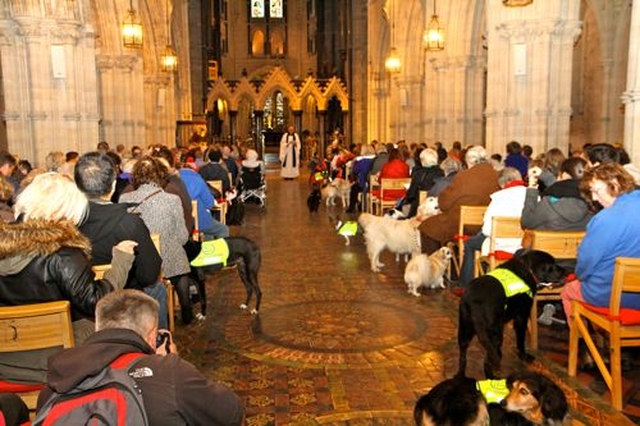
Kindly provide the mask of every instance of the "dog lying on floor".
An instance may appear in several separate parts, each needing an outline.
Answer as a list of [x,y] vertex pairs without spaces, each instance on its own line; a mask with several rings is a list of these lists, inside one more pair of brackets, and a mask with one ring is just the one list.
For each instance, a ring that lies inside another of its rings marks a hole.
[[467,350],[473,337],[477,335],[480,343],[486,352],[484,370],[486,378],[492,379],[499,370],[501,364],[504,327],[507,322],[513,320],[518,356],[522,360],[529,363],[534,358],[525,351],[525,336],[534,294],[540,282],[559,282],[566,276],[565,271],[557,265],[554,258],[546,252],[520,250],[512,258],[488,274],[474,279],[463,295],[459,310],[458,343],[460,354],[458,376],[465,376],[467,360]]
[[[528,371],[523,371],[512,374],[505,380],[509,393],[500,403],[499,408],[489,406],[489,411],[493,425],[494,417],[498,422],[504,413],[519,414],[531,424],[536,425],[562,425],[568,414],[568,404],[564,392],[550,379],[539,373]],[[507,423],[503,420],[500,424]]]
[[344,208],[347,208],[348,204],[349,196],[351,188],[351,183],[344,179],[340,178],[336,178],[324,187],[321,191],[322,199],[324,199],[327,207],[336,205],[338,199],[340,199]]
[[377,216],[367,213],[362,213],[358,218],[358,223],[364,231],[364,235],[372,272],[379,272],[384,265],[380,260],[380,255],[385,248],[396,254],[418,254],[421,252],[420,235],[418,229],[420,222],[415,217],[407,220],[395,220],[387,216]]
[[568,406],[566,397],[560,388],[548,378],[538,373],[525,371],[514,373],[505,380],[485,380],[477,382],[472,378],[460,377],[445,380],[435,386],[426,394],[420,397],[414,406],[414,418],[416,425],[424,426],[431,425],[482,425],[503,426],[561,425],[568,416]]
[[405,270],[404,277],[405,282],[408,286],[408,292],[415,296],[420,296],[417,290],[420,287],[425,287],[433,289],[438,288],[445,288],[444,281],[444,275],[453,256],[451,249],[445,246],[436,251],[430,255],[423,254],[415,255],[408,263]]
[[[225,267],[236,267],[239,276],[245,287],[247,296],[245,302],[240,305],[240,309],[247,310],[254,292],[256,299],[255,308],[249,312],[254,315],[259,313],[262,295],[258,279],[259,270],[261,265],[261,251],[259,246],[247,237],[228,237],[216,240],[203,242],[200,254],[191,262],[192,266],[198,269],[199,275],[206,275],[217,271]],[[202,284],[199,296],[204,316],[206,309],[206,295]],[[226,247],[218,246],[213,242],[221,240],[226,242]],[[182,310],[183,299],[178,292]],[[191,309],[190,305],[186,308]]]

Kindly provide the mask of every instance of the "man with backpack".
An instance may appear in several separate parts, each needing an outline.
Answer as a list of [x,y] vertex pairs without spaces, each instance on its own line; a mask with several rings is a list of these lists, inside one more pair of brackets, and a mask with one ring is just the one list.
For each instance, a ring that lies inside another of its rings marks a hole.
[[[50,358],[47,386],[39,396],[37,425],[46,418],[54,424],[85,424],[97,418],[98,424],[121,424],[114,420],[127,418],[124,424],[148,425],[242,425],[244,420],[244,408],[242,402],[234,392],[220,384],[212,383],[192,365],[180,358],[168,332],[158,333],[158,302],[138,290],[121,290],[109,294],[101,299],[96,306],[96,332],[81,346],[61,351]],[[114,419],[113,423],[106,419],[110,414]]]

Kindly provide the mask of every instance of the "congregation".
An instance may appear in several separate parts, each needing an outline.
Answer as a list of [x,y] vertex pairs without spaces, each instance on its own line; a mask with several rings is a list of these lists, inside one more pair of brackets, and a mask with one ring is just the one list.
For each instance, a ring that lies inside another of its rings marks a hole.
[[[229,237],[229,229],[215,206],[242,192],[242,172],[252,167],[264,172],[255,149],[234,146],[193,147],[184,149],[155,146],[112,149],[102,141],[93,153],[49,153],[45,166],[32,168],[28,161],[0,151],[0,307],[63,300],[70,300],[76,351],[70,353],[80,365],[82,358],[122,339],[132,348],[150,355],[156,353],[154,341],[158,329],[168,329],[167,291],[160,277],[168,279],[178,294],[182,324],[189,324],[194,318],[190,294],[195,286],[187,246],[195,233],[206,239]],[[576,259],[562,264],[574,276],[561,292],[565,319],[570,318],[571,300],[582,300],[596,306],[608,306],[616,257],[640,257],[640,223],[632,218],[640,205],[640,173],[622,148],[607,144],[588,145],[568,153],[555,149],[538,154],[512,140],[502,153],[487,153],[483,146],[465,146],[456,141],[448,151],[440,144],[374,143],[347,147],[339,142],[306,159],[312,178],[317,171],[326,172],[327,180],[343,179],[349,182],[350,194],[346,212],[354,215],[366,210],[367,197],[381,197],[380,189],[372,187],[372,175],[380,185],[385,179],[410,178],[408,187],[384,193],[405,219],[418,216],[421,192],[437,197],[440,213],[425,219],[419,224],[421,251],[429,255],[457,238],[461,205],[488,206],[481,226],[464,243],[464,255],[455,281],[457,294],[462,295],[474,276],[476,252],[487,255],[493,216],[519,217],[523,229],[586,232]],[[163,418],[181,418],[184,424],[196,424],[197,417],[215,419],[221,424],[243,424],[241,402],[228,388],[207,381],[191,366],[173,354],[170,360],[160,347],[158,358],[149,358],[148,368],[165,369],[167,363],[184,374],[184,395],[152,395],[145,403],[150,419],[161,406]],[[27,354],[0,353],[0,381],[65,387],[69,367],[53,349]],[[90,367],[100,369],[130,349],[113,348]],[[522,240],[495,241],[501,251],[513,253],[522,247]],[[209,392],[212,404],[193,405],[188,393]],[[133,328],[113,311],[128,306],[127,315],[140,315],[131,321],[145,326]],[[622,306],[640,310],[640,298],[623,297]],[[91,267],[108,263],[112,267],[98,280]],[[221,191],[210,187],[207,181],[222,180]],[[163,241],[159,249],[153,242],[154,233]],[[129,329],[121,336],[111,329]],[[299,177],[286,173],[281,176],[288,180]]]

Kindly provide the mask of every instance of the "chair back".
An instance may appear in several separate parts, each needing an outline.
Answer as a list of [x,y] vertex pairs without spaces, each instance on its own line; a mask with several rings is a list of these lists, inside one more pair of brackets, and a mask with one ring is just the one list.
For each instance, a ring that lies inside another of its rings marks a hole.
[[470,236],[467,232],[467,228],[471,226],[482,226],[485,212],[486,212],[488,206],[483,206],[461,205],[460,208],[460,214],[458,232],[455,237],[458,247],[458,254],[457,259],[454,257],[454,266],[458,274],[460,273],[460,268],[464,254],[464,241]]
[[499,239],[513,238],[514,239],[518,238],[520,239],[524,236],[524,231],[521,226],[521,218],[519,217],[494,216],[492,219],[492,225],[489,249],[489,270],[495,269],[501,262],[496,256],[496,244]]
[[640,293],[640,258],[616,257],[609,310],[612,317],[619,316],[620,312],[621,298],[622,293]]
[[209,185],[209,186],[217,191],[224,197],[222,180],[209,180],[205,182]]
[[392,196],[391,198],[387,195],[385,199],[385,191],[397,191],[402,190],[406,192],[407,189],[410,184],[411,180],[410,178],[383,178],[380,182],[379,214],[382,215],[386,208],[391,208],[395,206],[398,197]]
[[111,269],[111,264],[102,264],[100,265],[96,265],[92,266],[92,269],[95,275],[95,278],[99,280],[104,278],[105,273]]
[[547,252],[557,259],[573,259],[577,258],[578,247],[585,235],[585,231],[557,231],[535,230],[526,230],[524,240],[530,239],[531,249],[543,251]]
[[0,307],[0,352],[17,352],[61,346],[65,348],[74,347],[74,338],[70,310],[70,302],[66,300],[25,305]]

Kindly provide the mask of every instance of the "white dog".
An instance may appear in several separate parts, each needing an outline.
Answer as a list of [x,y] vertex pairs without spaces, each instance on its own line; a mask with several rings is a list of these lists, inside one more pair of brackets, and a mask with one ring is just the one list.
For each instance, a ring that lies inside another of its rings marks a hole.
[[424,253],[413,257],[407,265],[405,270],[404,279],[408,286],[408,292],[415,296],[419,296],[417,289],[422,286],[434,289],[437,288],[445,288],[444,281],[444,275],[446,271],[453,254],[450,248],[445,246],[428,256]]
[[327,185],[321,190],[322,197],[325,201],[327,207],[336,205],[338,199],[340,199],[344,208],[348,206],[351,183],[344,179],[336,178]]
[[417,212],[417,216],[422,220],[427,218],[441,213],[438,203],[438,197],[427,197],[423,202],[423,203],[419,205]]
[[421,250],[420,235],[418,228],[420,222],[414,218],[406,220],[395,220],[387,216],[376,216],[367,213],[363,213],[358,217],[358,222],[363,230],[372,272],[379,272],[384,265],[379,259],[381,252],[385,249],[398,254],[419,254]]

